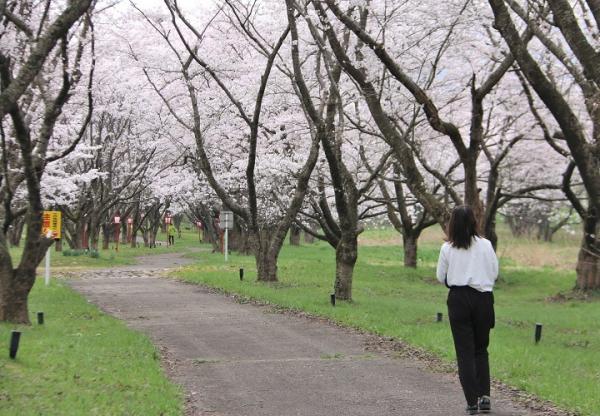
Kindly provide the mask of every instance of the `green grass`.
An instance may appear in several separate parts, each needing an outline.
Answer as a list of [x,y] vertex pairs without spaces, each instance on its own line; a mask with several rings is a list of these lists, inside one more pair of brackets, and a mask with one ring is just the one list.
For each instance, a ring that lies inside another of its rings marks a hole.
[[[340,323],[388,336],[400,338],[416,346],[423,347],[449,362],[454,360],[454,350],[447,320],[440,324],[435,322],[436,311],[447,315],[445,303],[447,290],[434,279],[434,270],[440,244],[429,242],[419,247],[420,269],[414,270],[402,267],[401,246],[361,246],[355,271],[352,303],[339,302],[334,309],[329,303],[329,295],[332,291],[335,266],[333,249],[323,243],[298,247],[286,246],[279,257],[279,282],[272,284],[255,283],[255,266],[253,257],[232,256],[226,266],[221,255],[195,254],[200,262],[178,273],[177,277],[188,281],[200,283],[262,301],[329,317]],[[598,300],[557,303],[547,301],[547,297],[572,290],[576,275],[571,271],[558,271],[548,268],[524,268],[508,258],[502,261],[501,278],[495,293],[497,322],[492,334],[490,352],[493,377],[584,415],[600,415],[600,328],[598,324],[600,305]],[[536,346],[532,340],[536,321],[544,324],[542,342]],[[375,239],[385,238],[386,229],[367,237]],[[245,267],[245,280],[239,282],[238,267]]]
[[[182,395],[179,389],[169,382],[161,370],[159,353],[146,336],[126,328],[125,324],[102,313],[61,282],[54,282],[47,288],[38,280],[30,296],[30,314],[33,322],[37,311],[44,311],[46,324],[42,325],[22,326],[17,327],[22,331],[21,344],[16,360],[10,360],[5,346],[0,356],[0,415],[182,415]],[[0,341],[7,347],[13,325],[0,324]]]

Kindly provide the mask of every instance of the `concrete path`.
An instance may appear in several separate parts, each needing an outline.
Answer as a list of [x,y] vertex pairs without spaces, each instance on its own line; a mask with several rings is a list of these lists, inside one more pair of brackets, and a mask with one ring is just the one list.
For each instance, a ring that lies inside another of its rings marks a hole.
[[[371,337],[315,320],[271,312],[269,308],[237,303],[232,299],[201,287],[161,278],[166,267],[185,263],[186,259],[171,255],[144,258],[139,266],[103,271],[87,272],[79,279],[72,280],[70,284],[107,312],[126,321],[128,325],[149,335],[165,354],[170,376],[186,390],[188,415],[235,416],[363,416],[411,415],[443,416],[464,414],[465,403],[455,375],[434,373],[425,370],[423,364],[412,360],[391,358],[368,348]],[[540,415],[521,408],[502,395],[493,393],[494,415]]]

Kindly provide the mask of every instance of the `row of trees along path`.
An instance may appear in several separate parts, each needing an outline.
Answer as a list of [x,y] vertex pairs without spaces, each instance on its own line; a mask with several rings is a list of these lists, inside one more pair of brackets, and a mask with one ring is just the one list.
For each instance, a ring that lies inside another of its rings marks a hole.
[[[426,227],[447,225],[449,206],[464,203],[474,206],[482,234],[497,246],[496,217],[521,212],[526,204],[544,205],[557,219],[545,228],[553,233],[577,214],[582,224],[582,236],[576,269],[576,290],[600,289],[600,94],[599,45],[600,5],[595,1],[458,0],[443,6],[432,0],[395,4],[390,0],[265,1],[260,4],[243,0],[204,3],[193,11],[171,0],[147,9],[136,3],[101,9],[91,1],[73,0],[59,7],[23,0],[0,1],[0,83],[1,154],[0,173],[0,321],[28,322],[27,298],[35,279],[35,270],[52,241],[40,235],[43,208],[64,212],[66,241],[73,248],[108,246],[114,213],[132,219],[134,239],[140,232],[146,245],[152,246],[168,211],[179,221],[202,222],[207,240],[220,247],[215,217],[223,208],[235,212],[239,251],[255,255],[258,281],[277,281],[277,260],[287,232],[302,230],[331,244],[336,254],[335,292],[338,299],[352,300],[352,275],[358,254],[358,237],[370,219],[384,217],[402,234],[405,266],[417,267],[418,238]],[[24,234],[20,261],[14,261],[8,246],[19,244]]]

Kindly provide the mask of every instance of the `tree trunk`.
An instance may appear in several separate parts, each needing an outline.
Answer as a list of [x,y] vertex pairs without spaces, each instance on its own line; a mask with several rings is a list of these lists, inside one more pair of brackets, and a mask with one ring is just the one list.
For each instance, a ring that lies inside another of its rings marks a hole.
[[99,246],[98,243],[99,243],[100,233],[100,224],[97,222],[92,220],[90,223],[89,234],[90,232],[90,241],[91,249],[95,250],[97,251]]
[[99,241],[100,237],[99,233],[99,229],[95,230],[92,229],[91,232],[90,241],[90,245],[92,250],[98,250],[99,248]]
[[12,225],[9,229],[8,234],[8,240],[11,246],[15,247],[19,247],[23,232],[25,222],[24,218],[18,218],[13,221]]
[[147,229],[144,229],[142,233],[142,237],[144,242],[144,247],[151,247],[149,239],[149,233]]
[[130,244],[131,248],[136,248],[137,246],[137,236],[138,228],[134,226],[132,229],[131,242]]
[[249,236],[247,231],[244,229],[241,230],[240,239],[240,244],[238,248],[238,253],[242,255],[248,255],[252,254],[252,247],[251,240]]
[[177,214],[173,216],[173,223],[176,229],[177,233],[177,237],[180,239],[182,238],[181,233],[181,227],[183,219],[183,214]]
[[70,240],[70,248],[75,250],[85,248],[87,247],[87,241],[84,241],[87,239],[85,231],[86,223],[81,219],[76,222],[74,226],[74,230]]
[[355,232],[346,232],[342,231],[342,235],[336,249],[336,269],[335,292],[336,298],[342,300],[352,300],[352,281],[354,268],[358,254],[358,247],[357,236]]
[[495,213],[494,213],[492,218],[487,220],[485,223],[484,235],[486,239],[490,241],[495,251],[497,248],[498,238],[496,230],[496,228]]
[[551,242],[552,237],[550,220],[547,218],[542,218],[538,224],[538,230],[536,238],[539,240],[542,240],[546,242]]
[[289,233],[289,237],[290,245],[296,246],[300,246],[301,234],[301,228],[293,224],[290,228]]
[[315,237],[312,235],[306,232],[304,232],[304,242],[308,244],[313,244],[315,241]]
[[236,226],[228,232],[228,247],[230,252],[233,251],[238,251],[240,250],[240,246],[242,243],[242,230],[236,225]]
[[210,217],[210,222],[205,222],[204,232],[204,236],[205,240],[211,243],[213,248],[212,252],[221,252],[221,238],[220,240],[221,231],[218,225],[217,221],[217,217]]
[[277,275],[277,262],[279,253],[279,249],[275,249],[271,246],[273,235],[272,229],[263,229],[259,231],[260,235],[251,235],[255,255],[257,270],[257,281],[264,282],[275,282],[278,280]]
[[410,233],[405,233],[403,236],[404,265],[404,267],[415,268],[417,267],[418,237],[418,235],[416,236]]
[[600,222],[595,210],[592,208],[588,210],[588,214],[584,220],[584,235],[578,258],[577,267],[576,265],[577,277],[576,288],[582,290],[595,290],[600,289],[600,240],[598,233],[600,230]]
[[110,228],[111,230],[110,224],[103,224],[102,227],[102,249],[105,250],[109,249],[110,235]]
[[23,324],[30,324],[28,312],[28,295],[35,281],[35,270],[31,271],[21,272],[17,270],[0,270],[0,307],[0,322],[7,322]]
[[85,249],[89,249],[89,230],[90,228],[88,223],[84,223],[82,228],[81,239],[81,248]]
[[0,322],[6,321],[8,322],[29,324],[28,309],[28,295],[35,282],[36,276],[36,269],[53,241],[41,237],[42,221],[42,214],[43,210],[40,200],[30,193],[30,206],[26,221],[27,230],[24,251],[18,267],[14,269],[10,260],[4,236],[0,236]]
[[213,239],[211,238],[211,234],[206,228],[202,229],[201,243],[211,244],[213,243]]
[[156,248],[157,235],[159,230],[159,226],[155,226],[155,227],[150,229],[149,234],[149,238],[150,246],[154,248]]
[[581,250],[580,250],[576,269],[577,273],[577,277],[576,288],[582,290],[595,290],[600,289],[600,251],[597,251],[596,254],[590,252],[587,247],[582,246]]
[[274,255],[267,250],[260,250],[256,256],[257,274],[257,281],[266,282],[277,282],[277,254]]

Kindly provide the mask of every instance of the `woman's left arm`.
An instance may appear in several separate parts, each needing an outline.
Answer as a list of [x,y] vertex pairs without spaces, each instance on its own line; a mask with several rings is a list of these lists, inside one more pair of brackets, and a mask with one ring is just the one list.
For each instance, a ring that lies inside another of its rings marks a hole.
[[499,264],[498,259],[496,253],[493,248],[493,247],[490,242],[489,248],[490,252],[490,260],[492,271],[494,276],[494,280],[496,280],[498,276],[499,268]]

